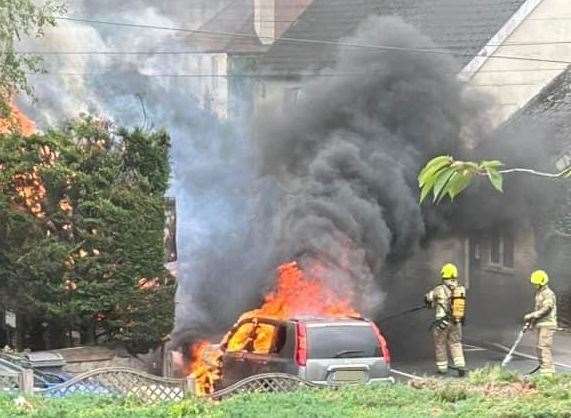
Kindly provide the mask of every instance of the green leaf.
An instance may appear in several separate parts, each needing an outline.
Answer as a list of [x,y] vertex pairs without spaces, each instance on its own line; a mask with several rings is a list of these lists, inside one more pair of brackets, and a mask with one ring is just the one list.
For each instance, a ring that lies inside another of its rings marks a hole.
[[440,202],[447,194],[449,194],[449,187],[452,181],[453,182],[460,174],[455,169],[453,173],[451,176],[448,180],[444,187],[443,187],[437,200],[437,203],[441,203]]
[[560,174],[561,177],[570,178],[571,178],[571,166],[566,169]]
[[440,195],[444,190],[447,184],[454,174],[458,173],[452,168],[446,168],[439,173],[435,184],[433,190],[433,202],[436,202]]
[[458,173],[458,175],[451,178],[447,186],[447,193],[452,201],[457,196],[469,186],[473,176],[466,176]]
[[425,181],[421,187],[420,203],[422,203],[428,195],[429,195],[433,188],[435,183],[439,177],[438,175],[432,175],[431,177],[427,178],[426,183]]
[[430,160],[420,173],[418,177],[420,187],[423,187],[425,183],[429,181],[435,174],[448,165],[452,164],[453,160],[451,156],[440,156]]
[[425,183],[421,188],[421,193],[419,202],[422,203],[428,195],[432,189],[433,184],[436,179],[434,176],[430,182],[431,183]]
[[503,192],[503,178],[502,174],[498,172],[498,170],[491,168],[486,169],[486,170],[488,177],[494,188],[500,192]]

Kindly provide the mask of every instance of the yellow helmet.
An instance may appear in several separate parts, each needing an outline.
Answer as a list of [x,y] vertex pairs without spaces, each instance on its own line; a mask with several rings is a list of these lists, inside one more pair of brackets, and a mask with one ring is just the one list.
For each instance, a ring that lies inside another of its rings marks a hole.
[[530,280],[532,284],[542,286],[546,285],[549,281],[549,277],[547,273],[545,271],[541,270],[536,270],[538,271],[534,271],[531,275]]
[[457,267],[453,264],[452,263],[448,263],[443,266],[441,271],[441,275],[442,279],[447,280],[453,280],[458,278],[458,271]]

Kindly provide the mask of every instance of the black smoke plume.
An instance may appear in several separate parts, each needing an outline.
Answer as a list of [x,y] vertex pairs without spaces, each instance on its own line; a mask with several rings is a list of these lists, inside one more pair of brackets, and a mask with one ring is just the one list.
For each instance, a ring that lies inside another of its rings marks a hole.
[[[335,288],[355,292],[360,307],[370,312],[372,307],[380,305],[379,293],[375,292],[386,262],[397,263],[414,253],[425,234],[432,218],[423,213],[418,203],[417,172],[433,156],[439,154],[464,155],[465,135],[485,119],[481,100],[469,96],[454,74],[454,62],[445,56],[364,48],[342,48],[339,52],[336,67],[305,83],[299,103],[263,126],[260,142],[263,148],[264,174],[275,176],[289,195],[283,202],[279,215],[279,259],[301,257],[310,268],[315,263],[328,265],[321,276]],[[347,42],[400,47],[433,47],[431,41],[398,19],[373,17],[367,20]]]

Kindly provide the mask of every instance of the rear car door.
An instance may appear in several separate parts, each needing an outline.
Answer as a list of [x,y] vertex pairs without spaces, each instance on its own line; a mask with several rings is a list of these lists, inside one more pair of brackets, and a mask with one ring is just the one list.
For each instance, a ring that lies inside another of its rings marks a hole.
[[249,320],[239,324],[231,333],[227,340],[223,356],[222,378],[223,386],[226,387],[251,375],[251,370],[250,365],[246,364],[247,360],[246,356],[251,345],[256,325],[255,321]]
[[286,323],[277,321],[261,320],[256,327],[252,348],[246,356],[248,360],[247,361],[252,370],[252,374],[275,373],[285,373],[296,374],[297,369],[293,361],[293,345],[295,336],[292,332],[288,332],[288,328]]
[[377,337],[371,324],[364,322],[354,322],[342,324],[317,324],[308,327],[308,358],[304,377],[309,380],[330,384],[357,383],[366,383],[388,378],[389,374],[388,364],[382,356]]

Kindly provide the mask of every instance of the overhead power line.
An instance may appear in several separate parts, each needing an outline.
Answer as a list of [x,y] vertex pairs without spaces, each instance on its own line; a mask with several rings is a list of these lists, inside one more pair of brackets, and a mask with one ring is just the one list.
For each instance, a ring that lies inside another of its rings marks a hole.
[[[74,51],[53,50],[49,51],[33,50],[26,51],[22,50],[16,51],[16,53],[24,55],[102,55],[190,55],[199,54],[212,51],[197,49],[195,50],[160,50],[122,51],[118,50],[100,51],[96,50]],[[487,44],[487,46],[499,47],[516,46],[536,46],[559,45],[571,45],[571,41],[554,41],[550,42],[528,42],[514,43],[492,44]],[[430,51],[433,49],[425,48],[415,48],[415,50]],[[460,48],[462,47],[457,45],[455,46],[448,46],[448,48]],[[455,54],[454,52],[448,51],[441,51],[451,54]],[[493,54],[491,57],[495,57]]]
[[[440,55],[446,55],[464,57],[485,57],[499,59],[564,64],[570,65],[571,61],[518,56],[494,55],[489,56],[477,54],[476,55],[436,49],[404,47],[347,42],[287,37],[280,37],[279,41],[283,42],[304,44],[309,45],[326,45],[340,47],[362,48],[383,51],[388,51],[407,52]],[[118,22],[72,17],[58,17],[55,19],[68,21],[133,28],[174,31],[195,34],[215,36],[241,38],[274,39],[273,37],[241,33],[225,32],[221,32],[199,29],[195,29],[171,27],[156,25],[138,24],[123,22]]]
[[[204,78],[243,79],[266,79],[281,78],[284,76],[277,74],[232,74],[228,75],[208,74],[171,74],[167,73],[157,74],[144,74],[138,73],[139,76],[147,78],[199,79]],[[117,72],[107,71],[105,72],[91,72],[85,73],[63,72],[27,73],[30,76],[45,76],[74,77],[114,76],[117,76]],[[306,74],[296,74],[296,76],[304,77],[305,76],[327,78],[336,78],[362,76],[370,76],[372,73],[347,73],[325,74],[316,74],[308,73]],[[519,86],[535,86],[535,84],[525,83],[498,83],[494,84],[472,84],[471,87],[496,87]]]

